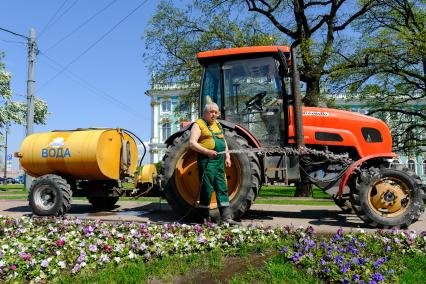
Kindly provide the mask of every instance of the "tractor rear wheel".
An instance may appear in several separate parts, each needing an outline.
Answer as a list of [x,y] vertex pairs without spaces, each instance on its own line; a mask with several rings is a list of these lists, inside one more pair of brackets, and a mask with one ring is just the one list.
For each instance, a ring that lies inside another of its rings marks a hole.
[[[201,213],[198,209],[199,191],[199,182],[197,162],[197,153],[189,148],[188,144],[190,135],[190,130],[188,130],[179,137],[174,140],[173,144],[169,146],[162,160],[161,178],[165,196],[168,202],[175,211],[182,216],[187,216],[193,219],[198,219]],[[248,211],[252,203],[256,197],[260,186],[260,167],[258,157],[253,153],[241,153],[237,154],[231,154],[232,167],[225,169],[231,210],[234,218],[239,218]],[[224,129],[226,142],[230,150],[242,149],[246,149],[250,148],[247,141],[233,131],[228,129]],[[210,208],[210,216],[219,221],[219,211],[217,205],[216,196],[213,192]]]
[[119,197],[102,197],[90,196],[88,197],[87,197],[89,202],[94,208],[99,209],[109,210],[114,208],[115,205],[119,199]]
[[423,190],[409,172],[404,172],[396,169],[386,168],[380,169],[373,167],[365,170],[362,170],[356,181],[355,186],[351,186],[352,205],[358,216],[368,224],[374,227],[381,227],[385,228],[396,227],[407,227],[418,219],[424,210],[423,199],[422,201]]
[[35,179],[31,185],[29,192],[29,204],[34,214],[41,216],[60,216],[68,212],[71,207],[71,202],[72,192],[69,184],[61,177],[57,175],[49,174]]

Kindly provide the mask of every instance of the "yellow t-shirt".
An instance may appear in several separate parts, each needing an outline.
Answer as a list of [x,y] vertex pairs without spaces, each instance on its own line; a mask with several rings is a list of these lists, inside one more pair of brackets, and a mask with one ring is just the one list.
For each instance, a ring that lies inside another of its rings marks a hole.
[[[211,132],[208,128],[205,121],[201,119],[197,119],[196,123],[197,123],[201,130],[201,134],[199,139],[198,142],[200,144],[204,147],[210,150],[214,150],[215,146],[215,142],[212,136]],[[210,125],[213,132],[218,134],[222,132],[221,128],[219,127],[217,122],[215,121]]]

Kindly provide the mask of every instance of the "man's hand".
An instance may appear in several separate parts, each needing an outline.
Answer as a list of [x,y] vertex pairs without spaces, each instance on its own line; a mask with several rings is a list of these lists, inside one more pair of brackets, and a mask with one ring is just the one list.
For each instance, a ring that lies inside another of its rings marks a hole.
[[230,155],[228,154],[226,154],[225,161],[225,166],[228,168],[230,168],[232,163],[231,162]]
[[216,151],[212,150],[207,150],[206,155],[210,158],[214,158],[218,156],[216,155],[218,155]]

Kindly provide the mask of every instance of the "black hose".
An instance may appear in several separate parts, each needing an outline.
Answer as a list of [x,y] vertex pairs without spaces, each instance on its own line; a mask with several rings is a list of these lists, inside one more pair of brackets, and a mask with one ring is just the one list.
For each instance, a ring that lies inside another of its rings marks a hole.
[[[343,169],[335,178],[324,180],[317,179],[309,175],[309,173],[302,167],[299,168],[306,174],[306,175],[311,182],[320,188],[322,188],[325,190],[329,189],[330,188],[344,175],[347,170],[351,165],[349,165]],[[320,186],[317,184],[321,182],[325,183],[329,183],[324,187],[325,186]]]
[[141,159],[140,158],[139,165],[137,166],[141,167],[142,162],[146,154],[146,147],[143,142],[137,135],[130,131],[126,129],[121,129],[124,131],[137,139],[142,145],[144,149],[144,152]]

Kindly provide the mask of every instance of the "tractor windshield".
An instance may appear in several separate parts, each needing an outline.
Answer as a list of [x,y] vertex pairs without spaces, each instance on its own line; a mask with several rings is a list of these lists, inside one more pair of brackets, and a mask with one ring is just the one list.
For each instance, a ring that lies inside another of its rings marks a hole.
[[221,118],[240,125],[248,130],[264,145],[277,145],[281,139],[280,131],[283,131],[283,124],[279,122],[283,120],[282,95],[281,82],[278,70],[278,61],[271,56],[265,57],[228,61],[221,64],[217,63],[207,65],[205,69],[203,82],[202,107],[205,105],[205,97],[208,96],[216,103],[223,112]]

